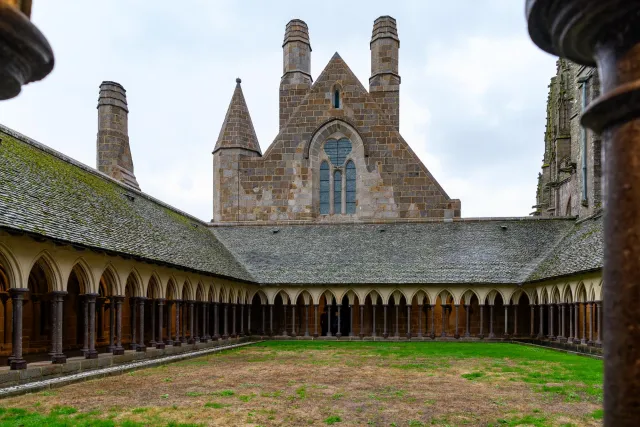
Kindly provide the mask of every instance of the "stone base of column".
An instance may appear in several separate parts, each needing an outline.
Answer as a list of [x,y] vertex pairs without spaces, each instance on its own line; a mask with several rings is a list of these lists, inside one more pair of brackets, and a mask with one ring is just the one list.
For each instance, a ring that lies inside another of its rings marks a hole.
[[313,336],[313,338],[318,338],[319,335],[316,333],[314,333]]
[[165,344],[171,346],[173,345],[173,340],[168,339]]
[[52,362],[52,364],[62,364],[66,363],[67,359],[66,355],[62,354],[58,354],[60,355],[53,355],[51,360]]
[[217,340],[216,341],[220,339],[220,335],[216,333],[213,338],[215,339],[213,340]]
[[464,336],[465,338],[469,338],[471,336],[469,332],[465,332]]
[[206,343],[210,340],[206,337],[204,337],[200,339],[200,342],[205,343]]
[[156,342],[155,347],[157,349],[165,349],[165,343],[160,343]]
[[390,336],[389,335],[388,333],[383,333],[383,335],[382,335],[384,339],[386,339]]
[[461,336],[457,333],[453,335],[455,336],[454,337],[455,339],[459,339],[460,337]]
[[297,337],[296,333],[292,333],[291,332],[290,337],[295,338]]
[[488,336],[489,339],[491,339],[495,338],[495,334],[494,333],[490,333]]
[[146,346],[144,345],[138,345],[136,348],[136,352],[146,352]]
[[335,334],[336,338],[338,338],[342,337],[342,334],[339,332]]
[[358,337],[362,339],[363,338],[364,338],[365,335],[361,333],[357,336],[360,336]]
[[155,347],[156,343],[156,342],[155,340],[151,340],[150,343],[150,347]]
[[480,339],[484,339],[484,334],[479,334],[477,337]]
[[602,342],[598,341],[597,340],[594,344],[595,347],[601,348],[602,346]]
[[503,337],[503,339],[510,339],[512,336],[509,334],[504,334]]
[[430,337],[432,340],[436,340],[434,339],[436,338],[434,333],[432,333],[431,335],[430,333]]
[[585,339],[581,339],[580,342],[581,345],[587,345],[587,340]]
[[196,343],[196,340],[192,338],[190,338],[187,340],[187,344],[192,345]]
[[564,337],[559,337],[556,339],[560,342],[564,343],[568,342],[568,338]]
[[88,359],[97,359],[98,357],[98,352],[95,350],[90,350],[85,354],[85,358]]
[[180,347],[182,346],[182,342],[179,340],[175,340],[172,345],[175,347]]
[[15,359],[15,358],[10,361],[10,369],[13,370],[23,370],[27,368],[27,364],[26,360],[22,359]]
[[116,347],[113,351],[113,355],[124,355],[125,351],[123,347]]
[[406,336],[407,339],[411,339],[412,336],[411,333],[407,333]]
[[115,345],[111,346],[113,345],[109,345],[109,347],[108,345],[106,351],[109,353],[113,352],[114,348],[115,350]]
[[223,335],[221,338],[224,340],[227,340],[231,337],[228,335]]

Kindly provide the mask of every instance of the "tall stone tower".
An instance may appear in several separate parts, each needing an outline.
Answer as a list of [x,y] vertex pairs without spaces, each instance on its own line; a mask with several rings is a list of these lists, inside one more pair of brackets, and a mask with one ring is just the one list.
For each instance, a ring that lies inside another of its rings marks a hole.
[[375,20],[370,44],[371,56],[371,76],[369,80],[369,92],[388,116],[392,124],[399,130],[399,92],[401,79],[398,73],[399,55],[399,40],[397,32],[396,20],[389,16],[381,16]]
[[283,75],[281,79],[279,94],[279,100],[280,104],[279,113],[279,129],[283,128],[291,114],[299,103],[308,92],[313,81],[310,73],[311,61],[311,48],[307,24],[303,21],[298,19],[293,19],[286,25],[285,36],[283,46]]
[[218,137],[213,153],[213,222],[219,222],[224,218],[228,220],[240,220],[240,209],[248,209],[242,202],[243,189],[240,175],[247,172],[241,168],[240,164],[243,158],[262,156],[261,150],[241,87],[241,79],[237,78],[235,89]]
[[140,188],[134,174],[134,168],[129,144],[128,129],[128,108],[125,89],[118,83],[104,80],[100,86],[98,105],[97,166],[98,170],[140,191]]

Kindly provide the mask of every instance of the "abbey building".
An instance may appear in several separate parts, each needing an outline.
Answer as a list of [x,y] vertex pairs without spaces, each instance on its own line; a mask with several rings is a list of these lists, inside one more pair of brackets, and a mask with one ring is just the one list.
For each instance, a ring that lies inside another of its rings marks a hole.
[[[371,72],[367,88],[358,80],[337,52],[314,81],[311,71],[311,40],[306,23],[294,19],[285,26],[278,134],[263,154],[238,78],[217,139],[212,139],[213,167],[212,221],[202,221],[147,195],[135,174],[128,133],[128,107],[125,89],[115,81],[101,83],[98,102],[97,166],[92,168],[6,127],[0,126],[0,355],[8,367],[0,369],[0,381],[9,370],[31,370],[29,375],[42,376],[186,350],[254,336],[306,339],[484,340],[537,339],[591,351],[601,343],[602,230],[597,137],[587,135],[585,152],[581,130],[575,126],[581,73],[590,72],[561,63],[562,77],[552,82],[550,116],[545,139],[545,162],[540,180],[535,216],[516,218],[462,218],[461,202],[446,192],[399,133],[401,81],[398,32],[395,19],[384,15],[374,21],[370,44]],[[582,172],[582,157],[587,159],[586,173]]]

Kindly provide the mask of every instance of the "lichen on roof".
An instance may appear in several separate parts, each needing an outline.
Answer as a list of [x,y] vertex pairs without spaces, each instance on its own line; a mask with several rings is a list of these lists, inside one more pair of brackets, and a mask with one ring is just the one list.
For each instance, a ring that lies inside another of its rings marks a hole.
[[206,224],[119,183],[98,172],[77,164],[3,128],[0,133],[0,227],[41,235],[54,239],[92,248],[114,252],[204,273],[245,280],[253,279],[223,245],[208,231]]

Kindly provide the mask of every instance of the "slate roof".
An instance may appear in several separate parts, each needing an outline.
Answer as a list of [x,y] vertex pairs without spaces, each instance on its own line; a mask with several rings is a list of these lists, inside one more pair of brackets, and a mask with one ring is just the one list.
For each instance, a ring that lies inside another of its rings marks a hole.
[[233,256],[210,232],[205,223],[126,186],[90,168],[72,160],[9,129],[0,126],[0,228],[18,230],[92,248],[110,251],[204,273],[208,273],[248,281],[253,279]]
[[527,281],[536,281],[573,274],[601,269],[603,265],[604,248],[603,223],[603,217],[600,213],[590,218],[587,218],[576,223],[564,237],[553,247],[530,275]]
[[242,148],[262,154],[258,140],[241,87],[241,78],[236,79],[236,86],[216,143],[213,153],[223,148]]
[[436,283],[440,284],[455,283],[523,283],[558,240],[574,227],[575,219],[520,219],[464,220],[452,222],[395,223],[385,224],[353,224],[215,227],[211,231],[244,265],[257,282],[264,284],[295,284]]

